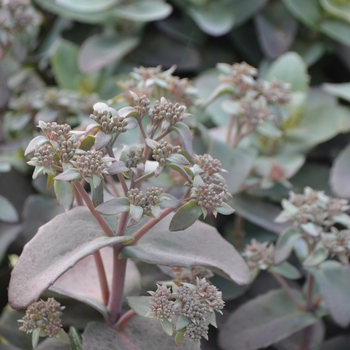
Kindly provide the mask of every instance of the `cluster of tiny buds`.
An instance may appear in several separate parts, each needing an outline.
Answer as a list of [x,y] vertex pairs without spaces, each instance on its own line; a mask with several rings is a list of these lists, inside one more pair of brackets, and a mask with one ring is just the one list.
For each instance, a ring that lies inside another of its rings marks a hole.
[[57,143],[59,144],[59,146],[56,150],[56,151],[60,158],[62,163],[67,163],[73,158],[75,154],[75,150],[77,149],[78,145],[78,143],[74,143],[73,140],[69,139],[67,140],[63,139],[63,141],[61,138],[61,142]]
[[342,230],[338,231],[336,228],[332,228],[332,232],[330,233],[326,233],[322,234],[321,239],[323,244],[328,251],[332,254],[348,253],[350,250],[350,230]]
[[207,340],[208,327],[210,315],[216,311],[222,313],[225,304],[222,298],[222,293],[214,286],[209,284],[205,278],[200,279],[197,277],[194,284],[184,283],[178,287],[172,286],[172,289],[164,284],[158,285],[157,292],[149,292],[151,296],[149,304],[150,310],[149,316],[154,316],[161,320],[166,319],[174,323],[173,317],[180,316],[184,316],[188,319],[188,323],[185,328],[184,335],[193,340],[200,340],[202,336]]
[[206,173],[210,175],[220,172],[222,169],[222,164],[220,160],[212,158],[213,157],[208,154],[203,154],[205,155],[195,155],[194,158],[195,163]]
[[50,167],[55,164],[54,163],[54,152],[53,147],[49,144],[44,144],[38,148],[34,154],[34,158],[32,158],[32,161],[36,161],[40,166],[49,167]]
[[175,281],[178,283],[190,283],[195,284],[196,282],[197,277],[201,279],[206,278],[204,279],[209,279],[214,276],[213,275],[212,271],[201,266],[196,266],[189,268],[177,267],[173,267],[172,269],[176,276]]
[[168,142],[164,140],[161,140],[159,144],[153,149],[153,152],[152,157],[158,162],[161,167],[164,167],[166,163],[166,158],[172,154],[181,152],[181,147],[179,146],[174,146],[172,145]]
[[133,99],[133,105],[135,109],[139,112],[141,118],[142,118],[149,112],[150,108],[150,102],[149,98],[145,95],[144,94],[141,96]]
[[225,192],[223,191],[218,192],[218,187],[213,184],[204,183],[192,188],[191,193],[191,198],[195,200],[196,204],[201,207],[207,209],[214,209],[221,206],[224,200]]
[[161,75],[162,71],[162,67],[160,65],[156,67],[145,67],[141,66],[137,68],[137,67],[134,68],[132,73],[130,74],[137,80],[139,80],[141,78],[142,80],[146,80],[150,78],[158,77]]
[[142,191],[137,188],[133,188],[135,189],[130,189],[127,193],[127,198],[129,199],[130,203],[136,206],[138,206],[145,207],[146,203],[146,199]]
[[201,173],[200,176],[204,182],[205,184],[212,185],[213,190],[217,193],[219,193],[223,192],[230,197],[230,195],[228,191],[228,187],[224,178],[214,175],[216,174],[211,175],[207,173]]
[[46,136],[49,140],[55,141],[59,141],[63,139],[67,139],[68,135],[71,130],[71,129],[70,125],[66,124],[58,124],[55,122],[47,123],[39,122],[39,125]]
[[62,330],[62,326],[60,317],[64,308],[57,301],[50,297],[46,302],[42,300],[35,302],[28,307],[26,311],[26,315],[21,320],[17,321],[23,323],[19,330],[29,333],[33,332],[36,328],[40,328],[43,333],[47,336],[51,337],[56,335]]
[[150,117],[153,124],[157,124],[161,121],[166,120],[171,126],[183,120],[183,113],[185,110],[185,106],[181,105],[177,102],[178,103],[167,102],[165,98],[163,98],[159,101],[158,99],[155,103],[154,106],[150,111]]
[[257,82],[257,88],[266,99],[269,103],[273,103],[283,105],[287,104],[291,101],[291,97],[290,86],[286,83],[278,80],[274,80],[270,82],[260,79]]
[[256,126],[268,119],[272,116],[269,107],[268,109],[266,98],[260,95],[257,99],[244,99],[240,101],[240,112],[239,110],[240,115],[247,124],[252,126]]
[[246,246],[243,256],[245,256],[247,260],[247,264],[251,271],[256,269],[265,270],[271,266],[274,262],[274,247],[273,243],[269,242],[262,242],[264,243],[259,242],[252,238],[251,244]]
[[101,130],[106,134],[114,134],[118,135],[127,131],[128,121],[126,118],[118,115],[109,116],[109,112],[107,111],[103,111],[102,113],[95,110],[94,111],[90,116],[97,124],[101,125]]
[[143,153],[143,149],[141,148],[130,148],[130,149],[127,155],[126,154],[126,159],[125,164],[127,168],[136,168],[138,164],[140,164],[143,160],[144,158]]
[[224,76],[221,76],[220,78],[222,82],[229,83],[239,86],[243,84],[252,85],[254,82],[253,76],[254,77],[258,74],[258,70],[245,62],[241,62],[243,63],[236,63],[231,66],[231,69],[229,74]]
[[160,196],[163,192],[163,190],[157,187],[146,188],[146,195],[149,206],[150,205],[154,206],[158,204],[159,202]]
[[87,151],[86,154],[76,156],[74,163],[72,162],[76,167],[79,171],[82,176],[85,177],[90,177],[95,174],[96,175],[100,175],[104,169],[106,165],[102,162],[103,152],[99,151]]
[[151,311],[151,314],[162,320],[171,318],[171,316],[175,315],[174,306],[174,296],[170,289],[165,284],[161,285],[157,285],[157,292],[149,292],[152,296],[150,300],[149,306]]

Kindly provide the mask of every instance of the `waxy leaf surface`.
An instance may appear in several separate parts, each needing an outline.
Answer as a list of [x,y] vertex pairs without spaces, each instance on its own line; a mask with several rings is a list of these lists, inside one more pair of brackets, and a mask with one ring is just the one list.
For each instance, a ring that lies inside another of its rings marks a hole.
[[[143,349],[156,350],[177,350],[179,349],[175,343],[173,338],[165,334],[162,328],[159,320],[146,318],[138,316],[134,316],[119,332],[109,327],[107,324],[103,323],[92,322],[88,324],[83,334],[83,338],[84,350],[106,349],[115,350],[139,350]],[[196,350],[197,348],[189,340],[185,340],[182,350]]]
[[250,279],[250,274],[247,266],[243,259],[231,244],[224,240],[214,227],[199,221],[195,222],[192,226],[183,231],[177,232],[169,232],[169,224],[173,215],[169,215],[148,231],[135,245],[126,247],[122,251],[120,257],[127,257],[143,261],[147,263],[171,266],[187,267],[198,266],[204,266],[209,268],[241,285],[249,283]]
[[110,237],[106,236],[89,211],[87,207],[77,207],[68,212],[58,215],[49,222],[39,228],[38,232],[31,241],[26,244],[17,264],[12,272],[9,288],[9,302],[13,308],[21,309],[26,307],[31,303],[37,300],[44,291],[48,288],[65,272],[85,257],[106,246],[112,246],[120,242],[130,241],[130,237]]
[[350,279],[350,270],[349,266],[342,266],[338,261],[325,261],[317,268],[307,268],[308,271],[312,273],[318,284],[327,306],[330,313],[336,323],[345,328],[350,324],[350,305],[349,301]]
[[[243,305],[232,314],[228,318],[225,325],[221,329],[219,337],[219,344],[225,350],[254,350],[266,347],[285,338],[298,331],[308,326],[315,324],[318,319],[310,313],[303,312],[294,305],[283,290],[273,290],[254,299],[249,301]],[[299,291],[293,290],[293,294],[301,301],[304,299]]]
[[[80,261],[72,268],[62,275],[49,289],[53,291],[73,298],[89,305],[97,310],[107,319],[107,310],[103,302],[94,256],[90,255]],[[124,289],[124,295],[134,295],[138,294],[140,286],[140,274],[134,262],[129,260],[127,264],[126,282]],[[111,285],[113,273],[113,251],[109,246],[100,250],[101,256],[105,270],[108,284]]]

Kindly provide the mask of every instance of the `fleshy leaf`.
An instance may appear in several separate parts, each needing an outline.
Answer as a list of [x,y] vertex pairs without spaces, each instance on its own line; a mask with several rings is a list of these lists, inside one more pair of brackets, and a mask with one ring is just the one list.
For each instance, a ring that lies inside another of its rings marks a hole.
[[302,276],[298,269],[286,261],[281,264],[276,266],[274,265],[271,266],[268,270],[268,271],[276,273],[286,278],[291,279],[298,279],[302,277]]
[[[94,256],[90,255],[81,260],[72,268],[63,274],[50,288],[50,290],[69,297],[87,304],[99,311],[107,319],[107,309],[103,302]],[[124,288],[124,295],[132,295],[138,293],[140,284],[140,274],[134,262],[129,260],[127,264],[126,281]],[[105,270],[108,283],[111,286],[113,273],[113,250],[107,247],[100,250],[101,256]]]
[[56,197],[58,201],[67,212],[71,207],[73,203],[74,197],[74,188],[72,182],[56,181],[55,179],[54,184],[54,189]]
[[130,209],[130,203],[128,198],[124,197],[117,197],[119,198],[114,198],[108,201],[107,201],[96,207],[96,211],[104,215],[115,215],[120,213],[129,211]]
[[89,211],[87,207],[77,207],[67,212],[57,216],[47,223],[39,228],[38,232],[34,237],[24,248],[18,262],[12,272],[9,288],[9,302],[11,307],[21,309],[25,308],[31,303],[38,299],[43,292],[48,288],[66,271],[72,267],[80,260],[100,249],[107,246],[112,246],[118,243],[125,242],[130,242],[131,237],[110,237],[106,236]]
[[332,189],[337,196],[343,197],[350,198],[350,184],[347,175],[350,170],[350,144],[344,148],[335,160],[331,169],[330,178],[330,182]]
[[[173,338],[165,334],[159,321],[138,316],[134,316],[121,330],[117,331],[111,328],[105,323],[90,322],[87,326],[83,334],[83,338],[84,350],[104,349],[117,350],[143,349],[156,350],[179,350]],[[196,350],[195,346],[190,340],[185,339],[182,350]]]
[[349,297],[350,283],[350,266],[342,266],[338,261],[325,261],[318,268],[312,267],[306,269],[315,277],[330,313],[336,323],[345,328],[350,324],[350,305],[348,301]]
[[31,153],[35,151],[35,148],[40,146],[46,142],[48,142],[48,140],[45,136],[41,135],[37,136],[31,140],[26,149],[24,153],[25,157],[26,156]]
[[170,223],[169,230],[172,231],[180,231],[184,230],[188,228],[195,223],[202,213],[202,209],[195,202],[191,201],[190,201],[181,207],[179,209],[175,214],[172,219]]
[[120,257],[128,257],[134,259],[143,261],[150,264],[154,264],[170,266],[177,266],[189,268],[193,266],[204,266],[233,281],[240,285],[248,284],[250,280],[249,270],[243,259],[233,246],[229,243],[218,233],[214,227],[199,221],[184,231],[182,232],[169,232],[168,226],[173,216],[169,214],[145,234],[135,245],[126,247],[121,252]]
[[[318,319],[310,313],[304,312],[296,307],[283,290],[273,290],[254,299],[249,301],[238,308],[234,313],[230,315],[225,324],[221,329],[219,336],[219,345],[225,350],[254,350],[266,347],[285,338],[294,333],[308,326],[315,324]],[[300,291],[292,290],[293,293],[296,298],[303,301],[303,297]]]
[[106,134],[101,130],[99,130],[96,135],[95,138],[95,146],[96,150],[99,150],[106,146],[109,142],[111,140],[112,136],[111,134]]
[[1,195],[0,196],[0,221],[2,221],[10,223],[14,223],[18,221],[19,219],[17,212],[15,208],[11,202],[5,197]]
[[303,266],[310,267],[318,265],[323,262],[328,258],[329,254],[328,250],[323,247],[319,247],[319,248],[313,251],[307,258],[303,263]]
[[131,309],[132,309],[140,316],[146,317],[146,316],[150,311],[149,303],[151,297],[149,296],[130,296],[126,298],[126,300]]
[[186,124],[182,122],[177,122],[174,126],[170,127],[170,130],[177,132],[180,137],[185,150],[188,154],[192,156],[193,155],[192,136],[191,132],[189,128]]
[[296,242],[302,235],[298,229],[291,227],[290,227],[280,235],[276,244],[274,261],[277,265],[281,263],[287,259],[290,255]]
[[229,215],[233,213],[234,213],[235,210],[229,205],[227,203],[223,202],[221,206],[216,208],[215,208],[217,212],[223,215]]
[[76,179],[80,179],[82,177],[80,173],[77,169],[73,168],[69,168],[62,173],[58,175],[54,178],[57,181],[71,181]]

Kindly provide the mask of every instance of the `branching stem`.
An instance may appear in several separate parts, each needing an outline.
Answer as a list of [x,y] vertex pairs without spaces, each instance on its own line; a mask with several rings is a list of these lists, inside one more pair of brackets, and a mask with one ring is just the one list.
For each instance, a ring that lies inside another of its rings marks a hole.
[[130,309],[124,314],[123,314],[119,320],[116,325],[116,329],[120,331],[120,330],[124,329],[123,328],[127,323],[130,319],[137,315],[134,310]]

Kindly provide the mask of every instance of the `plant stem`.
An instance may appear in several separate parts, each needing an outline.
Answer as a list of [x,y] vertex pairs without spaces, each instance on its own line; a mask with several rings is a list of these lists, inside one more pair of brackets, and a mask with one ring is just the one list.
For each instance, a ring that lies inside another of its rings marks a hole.
[[96,211],[94,206],[89,196],[83,187],[78,180],[74,180],[74,185],[76,189],[81,196],[88,207],[90,211],[104,232],[107,236],[113,237],[114,233],[108,225],[102,216]]
[[10,47],[11,46],[11,42],[9,40],[3,47],[1,51],[0,52],[0,60],[2,60],[2,58],[3,58]]
[[155,171],[152,171],[148,173],[143,175],[135,180],[135,184],[139,183],[139,182],[151,177],[155,174]]
[[164,209],[158,218],[153,219],[149,221],[136,232],[133,234],[134,240],[130,245],[133,245],[137,243],[140,238],[142,238],[145,233],[154,226],[161,220],[175,209],[173,208],[166,208],[168,209]]
[[111,175],[106,175],[105,178],[108,183],[110,186],[113,192],[116,197],[120,197],[120,196],[119,192]]
[[124,245],[117,245],[113,247],[113,279],[111,288],[111,292],[108,304],[109,318],[109,322],[112,327],[114,327],[117,321],[120,319],[122,310],[123,296],[125,280],[126,272],[127,259],[119,259],[119,255],[121,251],[124,247]]
[[[97,269],[100,286],[103,303],[106,307],[107,306],[109,295],[109,289],[105,270],[101,256],[100,251],[97,251],[93,254],[95,263]],[[74,187],[74,193],[78,206],[83,206],[83,202],[82,197],[78,191],[76,187]]]
[[168,130],[166,130],[160,134],[155,138],[153,139],[156,141],[158,141],[165,137],[168,133],[169,134],[170,131]]
[[145,142],[145,140],[147,137],[144,130],[142,123],[143,122],[139,119],[137,119],[137,121],[139,128],[142,138],[142,141]]
[[109,289],[106,274],[101,256],[100,251],[98,251],[93,254],[96,266],[98,272],[98,276],[100,285],[102,298],[103,302],[104,305],[107,306],[109,297]]
[[226,136],[226,143],[229,144],[230,144],[231,137],[233,125],[235,120],[235,116],[234,115],[230,115],[229,123],[227,127]]
[[291,289],[287,283],[284,278],[277,274],[273,272],[270,272],[270,273],[281,286],[284,290],[293,303],[300,309],[302,310],[305,308],[300,303],[295,297],[293,294]]
[[122,330],[125,325],[126,325],[128,321],[136,315],[137,315],[134,310],[130,309],[124,314],[123,314],[119,320],[116,325],[116,329],[120,331],[121,330]]

